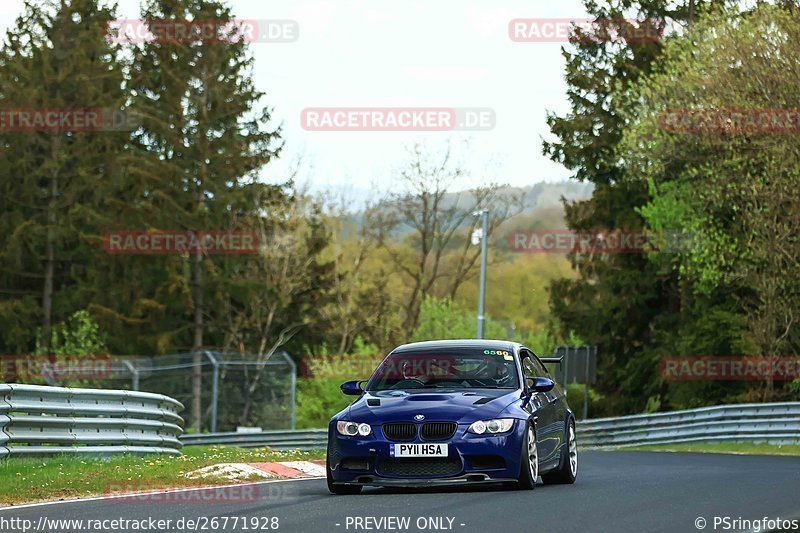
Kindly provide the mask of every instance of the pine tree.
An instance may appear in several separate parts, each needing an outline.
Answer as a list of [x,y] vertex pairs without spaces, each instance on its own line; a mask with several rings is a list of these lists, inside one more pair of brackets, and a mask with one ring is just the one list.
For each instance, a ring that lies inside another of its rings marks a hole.
[[[114,163],[129,133],[109,130],[109,124],[97,128],[65,127],[59,130],[49,127],[24,128],[15,132],[8,122],[0,135],[0,209],[4,214],[0,222],[0,309],[4,332],[0,337],[0,349],[31,350],[36,341],[23,330],[34,331],[29,321],[35,316],[40,322],[40,346],[49,352],[51,326],[73,312],[80,297],[89,257],[97,246],[91,231],[105,215],[102,205],[103,194],[115,171]],[[113,8],[99,7],[95,0],[60,0],[55,2],[26,3],[24,12],[7,34],[0,55],[0,106],[5,110],[47,111],[100,110],[101,122],[123,106],[123,72],[118,48],[106,39],[106,23],[114,18]]]
[[[275,192],[271,187],[258,183],[257,173],[277,152],[278,131],[265,130],[270,110],[255,111],[264,95],[255,89],[251,78],[253,61],[246,42],[222,33],[217,38],[196,40],[160,38],[144,43],[134,58],[133,85],[135,106],[146,116],[139,142],[148,155],[145,165],[159,178],[153,180],[149,194],[159,216],[150,223],[163,229],[216,230],[239,228],[248,215],[259,212],[256,200]],[[187,294],[190,305],[191,340],[187,343],[196,353],[195,364],[203,362],[199,351],[208,344],[208,327],[214,323],[216,305],[210,301],[209,286],[225,282],[219,265],[234,259],[216,261],[198,254],[189,254]],[[231,10],[220,2],[200,0],[152,0],[143,6],[142,19],[149,21],[229,21],[234,19]],[[201,416],[201,368],[196,366],[192,379],[193,397],[190,411],[195,428],[199,428]],[[219,24],[217,31],[224,32],[225,24]]]

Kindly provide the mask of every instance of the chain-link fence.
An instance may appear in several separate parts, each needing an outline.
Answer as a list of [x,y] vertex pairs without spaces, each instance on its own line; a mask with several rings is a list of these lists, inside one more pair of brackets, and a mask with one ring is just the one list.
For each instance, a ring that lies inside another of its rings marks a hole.
[[[284,352],[276,352],[266,360],[262,357],[206,351],[199,352],[148,357],[142,356],[111,356],[106,370],[99,375],[76,378],[57,373],[54,379],[47,379],[48,384],[69,387],[83,387],[132,390],[165,394],[185,404],[185,409],[182,413],[187,431],[195,430],[216,432],[235,431],[241,427],[262,429],[295,429],[295,407],[296,367],[289,355]],[[200,425],[196,424],[195,384],[199,375]]]

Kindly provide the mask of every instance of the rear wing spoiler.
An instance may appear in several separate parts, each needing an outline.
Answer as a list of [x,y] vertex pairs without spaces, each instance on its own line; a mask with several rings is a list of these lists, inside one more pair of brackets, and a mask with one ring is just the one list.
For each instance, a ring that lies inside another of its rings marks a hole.
[[543,363],[561,364],[563,359],[563,355],[559,357],[539,357],[540,361]]

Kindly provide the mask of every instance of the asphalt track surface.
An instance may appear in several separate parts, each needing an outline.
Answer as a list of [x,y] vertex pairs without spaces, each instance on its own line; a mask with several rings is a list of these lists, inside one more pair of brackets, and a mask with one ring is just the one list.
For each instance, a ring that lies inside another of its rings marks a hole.
[[[266,531],[272,517],[278,517],[278,531],[295,532],[406,531],[441,531],[502,533],[543,531],[564,532],[599,532],[698,531],[696,519],[706,519],[704,531],[735,531],[748,528],[714,526],[714,516],[757,520],[765,517],[789,519],[800,518],[800,457],[788,457],[715,454],[593,451],[579,454],[579,475],[576,484],[558,486],[538,484],[534,491],[511,491],[488,486],[414,490],[371,488],[356,496],[330,496],[323,478],[252,484],[245,492],[249,501],[228,502],[224,497],[209,501],[164,502],[161,498],[133,502],[106,498],[0,510],[0,523],[4,532],[22,531],[7,520],[14,518],[31,520],[35,527],[42,516],[51,519],[172,519],[174,525],[161,531]],[[211,517],[240,517],[236,528],[230,518],[225,528],[221,519],[214,528]],[[209,522],[186,527],[186,520],[207,517]],[[49,533],[79,530],[68,528],[57,529],[50,524]],[[90,531],[137,531],[133,529],[90,529]],[[395,517],[409,522],[376,522]]]

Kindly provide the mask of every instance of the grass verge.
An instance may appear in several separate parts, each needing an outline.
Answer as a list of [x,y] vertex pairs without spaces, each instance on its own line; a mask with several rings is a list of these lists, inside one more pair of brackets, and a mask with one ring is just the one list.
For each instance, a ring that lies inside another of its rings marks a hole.
[[199,480],[182,477],[185,473],[213,464],[237,462],[264,462],[321,459],[325,456],[325,450],[283,452],[266,448],[241,448],[221,446],[191,446],[183,449],[183,456],[129,455],[96,458],[71,455],[33,458],[9,458],[0,462],[0,505],[8,505],[103,495],[117,487],[130,487],[132,491],[143,491],[168,488],[178,488],[237,483],[242,481],[231,481],[218,477],[209,477]]
[[715,453],[731,453],[761,455],[785,455],[796,456],[800,455],[800,444],[784,445],[761,444],[745,443],[699,443],[682,445],[676,444],[654,445],[620,448],[620,450],[663,451],[688,452]]

